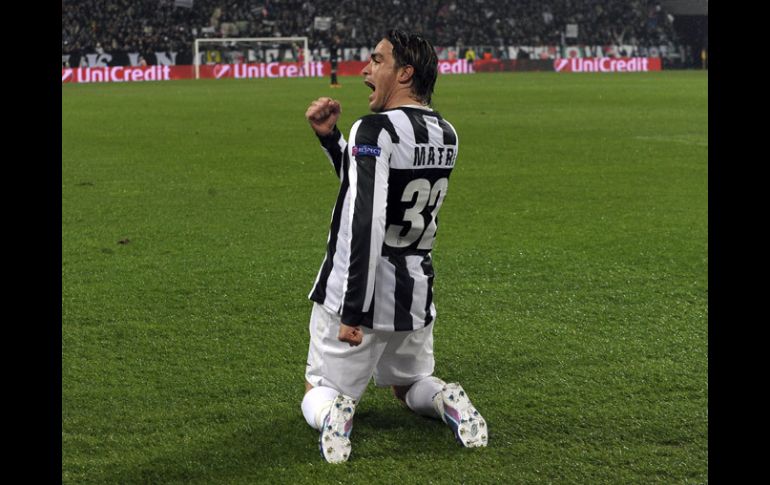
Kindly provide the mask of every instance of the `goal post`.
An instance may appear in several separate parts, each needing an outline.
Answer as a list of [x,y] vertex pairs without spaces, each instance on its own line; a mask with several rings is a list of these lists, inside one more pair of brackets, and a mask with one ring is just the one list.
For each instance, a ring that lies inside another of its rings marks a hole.
[[[231,49],[240,45],[245,45],[260,46],[260,50],[275,51],[282,52],[296,44],[302,49],[304,69],[305,73],[310,73],[310,51],[307,37],[258,37],[254,38],[240,37],[224,38],[196,38],[194,41],[193,58],[195,79],[200,79],[201,54],[207,51],[206,46],[213,45]],[[277,59],[281,61],[284,59]]]

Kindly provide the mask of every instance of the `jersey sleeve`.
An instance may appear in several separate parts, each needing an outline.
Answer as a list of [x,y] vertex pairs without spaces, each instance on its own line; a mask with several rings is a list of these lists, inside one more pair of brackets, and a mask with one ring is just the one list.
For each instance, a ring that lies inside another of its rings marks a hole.
[[374,293],[375,275],[385,235],[389,166],[394,141],[391,136],[392,130],[385,129],[385,123],[389,123],[388,117],[379,115],[369,115],[356,122],[351,129],[350,138],[347,149],[350,162],[348,167],[347,176],[349,181],[350,198],[348,219],[350,226],[350,257],[343,289],[343,299],[341,319],[344,324],[354,326],[360,325],[371,306]]
[[340,177],[340,172],[343,162],[343,157],[347,144],[346,140],[335,124],[333,131],[329,134],[325,136],[318,136],[320,142],[323,149],[330,161],[338,177]]

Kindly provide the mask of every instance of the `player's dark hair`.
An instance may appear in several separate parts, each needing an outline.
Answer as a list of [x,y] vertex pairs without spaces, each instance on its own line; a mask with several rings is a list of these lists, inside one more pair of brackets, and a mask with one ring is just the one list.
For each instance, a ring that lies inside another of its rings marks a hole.
[[414,95],[425,104],[430,104],[438,73],[438,60],[435,50],[429,41],[420,35],[408,33],[395,29],[390,29],[384,37],[393,45],[393,54],[397,68],[409,65],[414,68],[413,81],[411,88]]

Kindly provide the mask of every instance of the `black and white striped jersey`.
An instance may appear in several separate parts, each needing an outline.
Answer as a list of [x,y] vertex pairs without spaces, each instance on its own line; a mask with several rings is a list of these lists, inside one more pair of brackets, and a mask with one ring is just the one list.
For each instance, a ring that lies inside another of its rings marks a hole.
[[347,142],[336,126],[333,133],[319,139],[341,182],[332,217],[325,257],[309,298],[340,314],[343,323],[390,331],[407,331],[421,329],[434,321],[432,250],[438,227],[438,214],[447,192],[448,180],[458,154],[458,138],[454,127],[435,111],[415,106],[404,106],[380,113],[365,116],[354,122]]

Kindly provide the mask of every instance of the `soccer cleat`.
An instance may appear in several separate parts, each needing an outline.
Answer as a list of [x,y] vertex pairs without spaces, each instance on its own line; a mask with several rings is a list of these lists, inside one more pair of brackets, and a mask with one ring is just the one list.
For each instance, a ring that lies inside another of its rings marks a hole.
[[457,383],[447,383],[434,398],[435,405],[445,423],[453,430],[456,439],[463,447],[486,447],[488,442],[488,430],[485,420],[473,405],[461,385]]
[[341,463],[347,461],[351,452],[351,445],[349,437],[352,430],[353,418],[355,411],[356,401],[351,397],[339,394],[332,403],[330,411],[325,418],[319,439],[319,446],[322,457],[329,463]]

